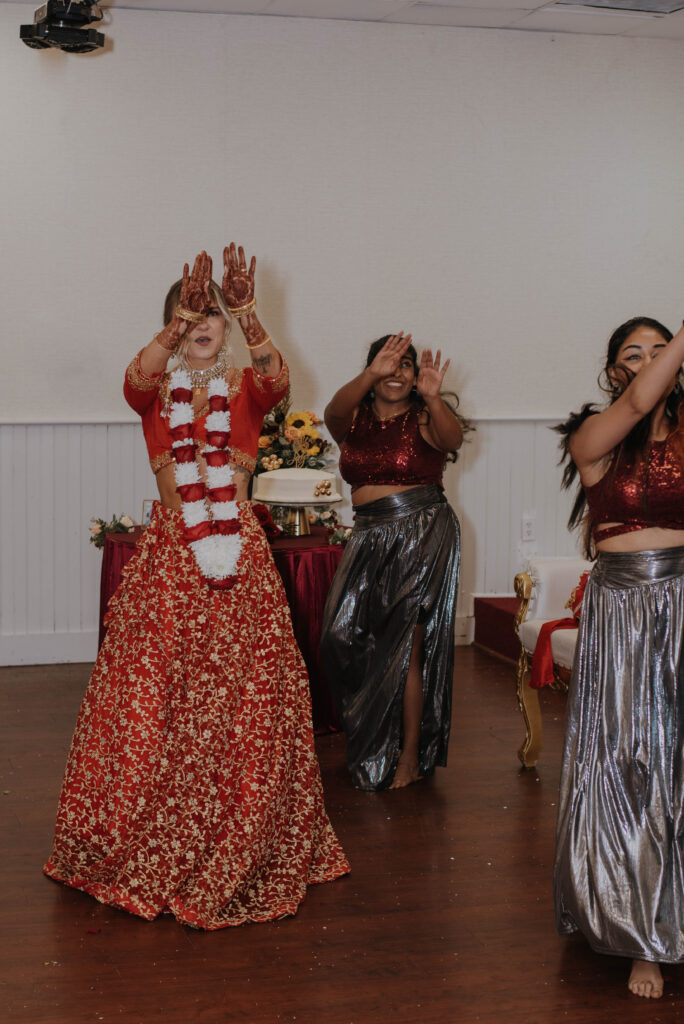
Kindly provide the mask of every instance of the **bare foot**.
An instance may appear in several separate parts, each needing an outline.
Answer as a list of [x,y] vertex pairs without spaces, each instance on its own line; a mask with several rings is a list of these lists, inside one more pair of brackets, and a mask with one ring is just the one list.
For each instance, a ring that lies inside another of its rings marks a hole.
[[419,773],[418,762],[406,760],[400,758],[390,789],[403,788],[423,778]]
[[633,994],[646,998],[659,999],[663,993],[663,978],[658,964],[640,960],[634,960],[628,983],[628,987]]

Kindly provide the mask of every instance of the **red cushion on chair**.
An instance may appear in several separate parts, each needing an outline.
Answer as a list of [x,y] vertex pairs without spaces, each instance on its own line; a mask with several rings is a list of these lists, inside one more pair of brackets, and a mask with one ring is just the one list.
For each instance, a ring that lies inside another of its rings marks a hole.
[[551,620],[543,624],[540,630],[533,655],[529,687],[537,689],[553,684],[554,680],[553,660],[551,646],[551,633],[557,629],[577,629],[577,621],[573,618],[567,618],[556,620]]

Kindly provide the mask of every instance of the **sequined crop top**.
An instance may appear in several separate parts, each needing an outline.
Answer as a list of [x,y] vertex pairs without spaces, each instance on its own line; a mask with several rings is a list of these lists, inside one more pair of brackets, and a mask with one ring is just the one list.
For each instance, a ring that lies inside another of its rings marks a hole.
[[[595,484],[584,488],[593,525],[594,540],[598,542],[627,533],[651,527],[684,530],[684,462],[673,440],[674,431],[665,440],[652,442],[648,455],[637,464],[620,462],[614,471],[610,470]],[[620,525],[602,528],[600,524],[606,522]]]
[[411,485],[434,484],[442,487],[442,475],[447,455],[442,451],[434,448],[425,441],[420,432],[417,409],[413,405],[404,413],[382,422],[364,402],[359,408],[355,419],[340,447],[339,470],[344,480],[354,488],[365,484],[384,485]]

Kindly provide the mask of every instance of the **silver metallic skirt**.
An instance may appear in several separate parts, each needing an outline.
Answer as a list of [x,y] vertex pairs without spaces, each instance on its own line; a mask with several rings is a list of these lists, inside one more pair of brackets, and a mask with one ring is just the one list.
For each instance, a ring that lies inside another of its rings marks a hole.
[[431,775],[436,765],[445,765],[450,725],[454,646],[454,626],[460,555],[460,534],[458,521],[439,486],[421,486],[355,507],[355,525],[326,602],[321,647],[325,671],[340,709],[347,740],[347,763],[356,787],[368,790],[386,789],[394,777],[402,742],[402,701],[416,625],[424,625],[423,706],[419,755],[420,775]]
[[554,880],[554,893],[557,927],[563,935],[579,930],[597,952],[651,961],[676,963],[684,960],[684,546],[656,551],[600,553],[584,593],[577,652],[570,685],[560,789]]

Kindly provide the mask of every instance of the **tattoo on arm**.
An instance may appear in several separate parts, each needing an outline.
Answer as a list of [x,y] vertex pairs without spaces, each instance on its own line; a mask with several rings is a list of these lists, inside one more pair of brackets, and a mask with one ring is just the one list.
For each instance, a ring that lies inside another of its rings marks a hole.
[[268,370],[272,362],[272,355],[263,355],[252,357],[252,365],[257,371],[263,375],[268,375]]
[[239,479],[248,485],[251,474],[248,470],[231,463],[231,467],[233,471],[234,482],[237,483]]

